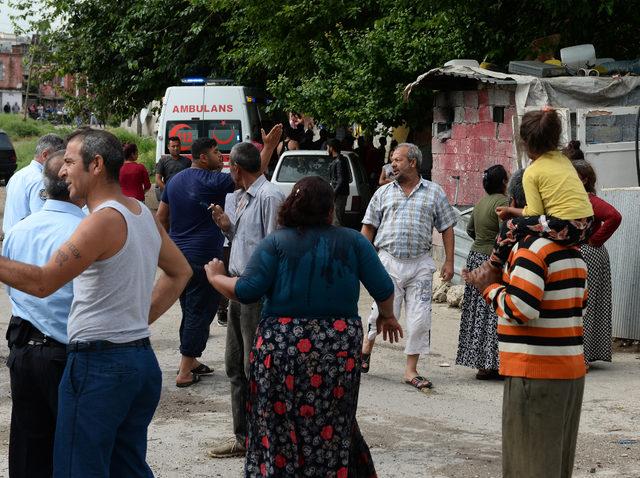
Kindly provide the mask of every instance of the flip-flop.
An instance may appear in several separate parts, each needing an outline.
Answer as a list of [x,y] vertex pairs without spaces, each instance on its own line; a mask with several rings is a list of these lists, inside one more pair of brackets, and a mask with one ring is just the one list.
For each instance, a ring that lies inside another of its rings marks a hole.
[[425,389],[429,389],[433,388],[433,383],[425,377],[419,375],[414,377],[410,380],[405,380],[404,382],[420,390]]
[[361,356],[361,373],[368,373],[370,368],[371,353],[362,353]]
[[185,388],[195,384],[199,382],[201,377],[197,374],[192,372],[192,380],[187,382],[184,382],[180,383],[176,382],[176,387],[181,388]]
[[200,375],[210,375],[214,373],[214,369],[213,368],[201,363],[199,366],[191,370],[191,372]]
[[[191,370],[192,373],[199,375],[210,375],[214,373],[214,371],[213,367],[210,367],[204,364],[200,364],[199,366],[192,369]],[[179,375],[180,371],[178,370],[177,370],[175,375]]]

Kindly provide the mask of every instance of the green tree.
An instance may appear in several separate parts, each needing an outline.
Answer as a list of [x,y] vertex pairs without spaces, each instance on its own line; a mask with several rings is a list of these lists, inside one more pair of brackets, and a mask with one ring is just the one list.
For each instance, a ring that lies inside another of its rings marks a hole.
[[47,11],[46,20],[36,21],[32,29],[42,36],[39,62],[50,66],[46,74],[77,73],[86,80],[87,93],[96,110],[122,118],[156,98],[187,73],[230,77],[238,83],[267,88],[276,99],[275,108],[304,112],[329,126],[359,121],[371,131],[379,122],[391,126],[405,122],[411,126],[423,127],[429,92],[415,91],[409,104],[401,101],[404,86],[426,71],[453,58],[485,59],[505,68],[510,60],[527,58],[531,53],[530,43],[535,39],[560,32],[561,46],[593,42],[600,57],[635,58],[640,50],[640,38],[634,33],[640,14],[635,2],[616,0],[559,2],[555,0],[468,0],[461,2],[442,0],[257,0],[131,0],[123,3],[112,0],[44,0],[35,5],[29,0],[13,0],[26,17],[36,8]]

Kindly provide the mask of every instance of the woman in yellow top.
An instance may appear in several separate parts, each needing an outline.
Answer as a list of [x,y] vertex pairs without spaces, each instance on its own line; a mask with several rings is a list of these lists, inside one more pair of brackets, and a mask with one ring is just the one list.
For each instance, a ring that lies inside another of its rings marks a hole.
[[561,131],[561,123],[556,110],[550,108],[526,113],[523,117],[520,129],[520,134],[532,163],[524,171],[523,184],[526,200],[526,208],[500,207],[495,210],[504,222],[490,258],[492,266],[501,268],[506,261],[513,245],[522,238],[528,235],[535,235],[547,238],[564,245],[575,245],[585,242],[589,237],[593,221],[593,210],[584,186],[571,162],[558,148]]

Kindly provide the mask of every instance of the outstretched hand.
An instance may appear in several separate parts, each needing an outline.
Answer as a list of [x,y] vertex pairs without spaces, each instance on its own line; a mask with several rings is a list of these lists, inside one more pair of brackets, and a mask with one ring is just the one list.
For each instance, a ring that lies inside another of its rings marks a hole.
[[397,320],[395,316],[385,317],[379,315],[376,321],[376,328],[377,334],[383,333],[383,340],[391,342],[389,343],[399,342],[399,339],[403,337],[403,332],[402,328]]
[[281,138],[282,134],[283,128],[282,124],[275,124],[268,134],[267,134],[264,129],[261,129],[262,140],[265,148],[270,148],[275,149]]

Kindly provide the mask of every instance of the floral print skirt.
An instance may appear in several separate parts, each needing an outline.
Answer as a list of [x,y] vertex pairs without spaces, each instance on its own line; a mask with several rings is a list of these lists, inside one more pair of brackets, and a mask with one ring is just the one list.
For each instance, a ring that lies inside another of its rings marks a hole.
[[329,477],[333,478],[376,477],[375,470],[368,447],[361,434],[355,419],[360,381],[360,361],[363,331],[360,318],[308,318],[269,317],[261,319],[256,334],[256,340],[250,356],[250,373],[248,407],[248,431],[245,477]]

